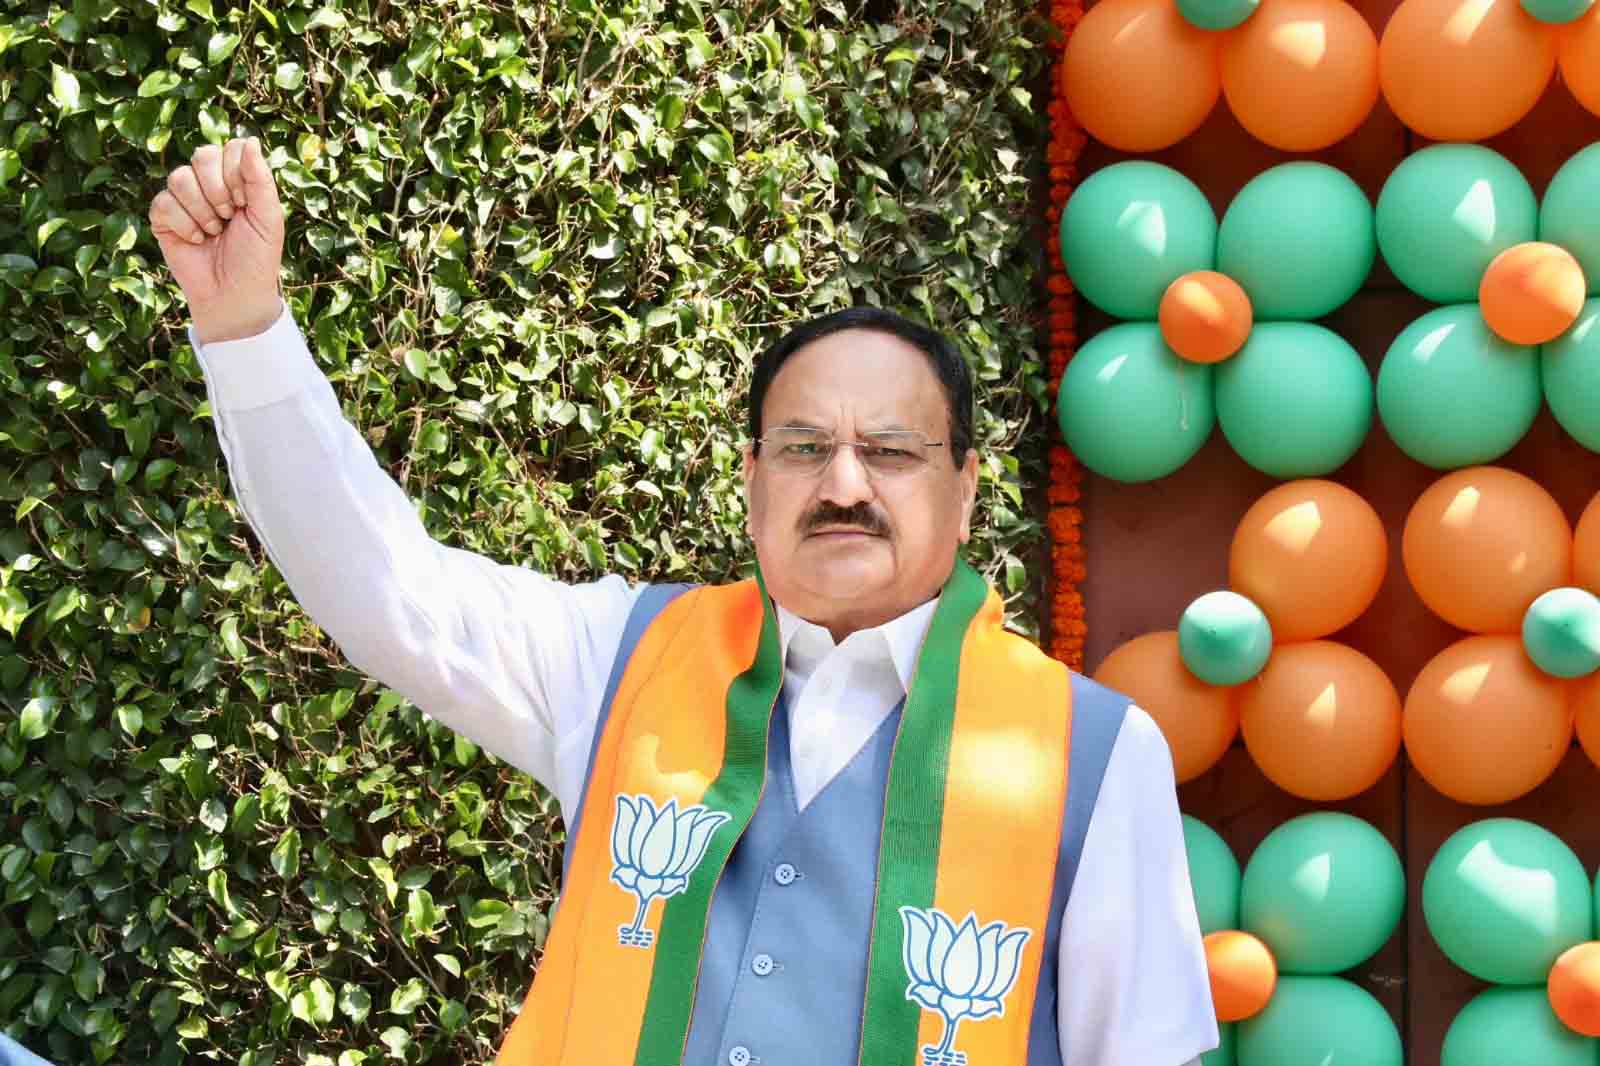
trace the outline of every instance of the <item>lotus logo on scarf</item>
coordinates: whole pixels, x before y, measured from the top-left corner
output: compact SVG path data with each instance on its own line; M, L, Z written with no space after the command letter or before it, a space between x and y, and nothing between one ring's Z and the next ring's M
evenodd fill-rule
M904 963L911 981L905 996L945 1019L945 1031L941 1043L922 1047L923 1066L966 1066L967 1055L952 1048L958 1026L963 1019L977 1020L1004 1014L1004 1001L1017 979L1022 950L1032 931L1024 928L1008 931L1002 921L979 927L972 912L958 928L943 911L904 906L899 909L904 925Z
M675 797L658 809L649 796L641 794L631 797L619 794L612 835L613 869L609 879L638 898L638 907L633 923L618 927L620 945L647 948L654 944L655 932L642 926L653 899L675 896L685 890L691 875L704 856L714 831L731 818L728 814L697 805L679 810Z

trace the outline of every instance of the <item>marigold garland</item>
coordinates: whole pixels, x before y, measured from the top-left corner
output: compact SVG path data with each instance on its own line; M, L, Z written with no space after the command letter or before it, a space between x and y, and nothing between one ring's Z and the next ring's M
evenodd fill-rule
M1051 101L1048 107L1051 135L1047 150L1050 184L1047 226L1048 350L1052 397L1077 346L1076 305L1073 287L1062 266L1059 233L1061 211L1078 179L1077 164L1087 140L1061 95L1062 75L1061 66L1066 42L1084 14L1082 0L1049 0L1050 17L1061 33L1051 46L1055 53L1051 74ZM1047 524L1051 539L1052 583L1049 613L1049 653L1073 669L1082 671L1086 632L1085 606L1080 587L1086 573L1082 534L1081 494L1084 469L1059 441L1050 448L1047 499Z

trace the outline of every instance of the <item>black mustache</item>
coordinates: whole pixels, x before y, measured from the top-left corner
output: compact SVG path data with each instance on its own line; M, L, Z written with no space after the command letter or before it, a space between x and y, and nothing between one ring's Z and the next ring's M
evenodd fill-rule
M799 528L802 535L808 535L822 528L844 526L857 528L866 533L878 536L887 536L889 532L888 524L882 516L863 502L846 508L827 503L820 504L801 520Z

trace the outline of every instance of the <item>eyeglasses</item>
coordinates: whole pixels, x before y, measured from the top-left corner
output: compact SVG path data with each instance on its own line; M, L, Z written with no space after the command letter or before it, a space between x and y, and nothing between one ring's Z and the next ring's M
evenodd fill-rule
M871 476L894 476L912 473L923 468L928 462L931 449L945 446L945 442L930 442L921 432L909 430L884 430L865 433L860 440L851 441L837 440L829 431L802 427L777 427L755 442L758 448L765 446L768 450L764 454L779 470L799 474L818 474L827 467L838 447L857 448L857 457Z

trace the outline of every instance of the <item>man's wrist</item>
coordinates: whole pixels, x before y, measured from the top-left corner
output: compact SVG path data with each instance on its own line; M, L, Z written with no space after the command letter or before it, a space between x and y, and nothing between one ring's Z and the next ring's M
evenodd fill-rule
M206 345L253 338L265 333L283 314L283 303L281 298L274 294L269 303L256 303L250 306L221 309L193 310L193 322L195 338L200 343Z

